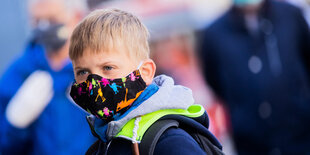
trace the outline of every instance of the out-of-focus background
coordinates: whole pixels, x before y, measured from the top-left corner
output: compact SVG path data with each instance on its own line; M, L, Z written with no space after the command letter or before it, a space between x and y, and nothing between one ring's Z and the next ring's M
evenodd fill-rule
M1 55L0 70L1 75L8 66L22 51L30 34L30 29L28 20L27 5L27 1L19 0L3 0L1 3L1 10L0 20L2 21L0 33L1 35Z
M207 28L217 19L230 9L232 5L232 0L87 0L86 3L88 10L83 16L91 11L96 9L113 7L129 11L137 15L149 29L151 37L150 39L151 55L157 66L157 74L166 74L173 77L177 83L188 87L192 89L196 103L203 105L208 112L211 122L210 129L222 144L226 154L236 154L235 145L232 137L231 124L228 112L223 100L214 93L206 81L203 72L203 68L201 64L203 60L198 53L202 44L201 38L203 31ZM29 41L32 36L32 31L29 20L27 0L2 0L0 3L0 19L1 23L0 28L0 45L1 49L0 64L0 75L2 75L13 62L21 56ZM289 2L303 10L303 14L308 23L310 23L310 14L309 3L305 0L288 0ZM261 65L260 59L253 60L254 65L254 69ZM263 106L263 114L266 109L270 111L269 104ZM280 152L277 149L270 154L276 154ZM4 89L4 86L0 86L0 89Z
M154 2L142 1L138 1L134 2L123 0L119 0L115 3L129 3L129 7L126 7L131 11L136 10L138 12L149 12L145 18L150 18L154 22L150 21L150 25L154 26L154 28L159 29L163 26L160 25L163 24L168 27L168 23L158 23L156 20L164 20L161 22L169 22L173 23L170 27L174 29L179 29L175 27L179 23L174 23L171 18L178 18L179 22L183 22L183 27L189 26L196 28L201 28L208 24L222 13L228 8L230 4L230 0L224 0L220 1L212 0L201 0L187 1L183 0L163 1ZM28 15L27 8L27 0L3 0L0 7L1 11L0 18L2 22L0 31L1 36L0 40L1 50L0 73L3 73L4 71L12 61L18 57L26 45L27 41L31 35L31 29L29 25ZM99 7L95 5L100 5L100 0L90 0L90 7ZM160 24L159 26L152 24L156 23ZM150 3L156 3L155 6ZM166 29L167 33L170 30ZM115 4L111 4L112 7ZM130 6L134 6L131 9ZM130 3L135 3L133 5Z

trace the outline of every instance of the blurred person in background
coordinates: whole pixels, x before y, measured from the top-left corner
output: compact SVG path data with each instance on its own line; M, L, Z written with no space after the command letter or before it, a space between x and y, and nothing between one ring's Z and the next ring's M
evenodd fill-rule
M275 155L282 154L309 154L310 138L310 87L309 83L310 51L310 36L308 26L299 9L284 2L280 2L271 0L233 0L233 6L229 11L204 30L203 35L203 40L200 55L201 60L207 81L217 95L225 104L229 110L233 133L233 137L238 154L271 154Z
M104 2L111 1L109 0L87 0L88 11L90 11L90 12L94 10L101 4Z
M72 103L67 97L68 89L71 84L73 76L72 66L68 58L68 39L75 26L83 16L85 12L85 5L82 0L28 0L28 6L31 26L33 29L33 35L21 56L17 58L0 78L0 84L2 87L0 90L0 135L0 154L81 154L85 153L88 147L94 140L89 132L87 121L82 117L87 115Z

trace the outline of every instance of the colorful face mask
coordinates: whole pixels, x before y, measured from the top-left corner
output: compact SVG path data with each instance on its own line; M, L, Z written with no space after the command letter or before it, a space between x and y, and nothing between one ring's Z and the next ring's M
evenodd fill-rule
M133 102L136 100L146 87L146 85L140 74L139 70L135 70L127 76L122 78L116 79L107 79L95 74L89 75L86 81L82 83L78 84L76 82L72 85L70 95L75 102L83 109L99 118L109 121L113 120L114 117L121 115L125 112L131 107Z

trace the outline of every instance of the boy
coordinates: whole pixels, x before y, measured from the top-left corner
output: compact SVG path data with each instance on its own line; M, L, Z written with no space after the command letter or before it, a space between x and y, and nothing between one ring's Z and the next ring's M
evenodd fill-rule
M76 82L73 84L70 95L73 99L80 107L93 115L88 119L94 135L101 140L89 149L88 153L93 154L131 154L131 146L133 146L133 153L138 154L137 144L141 141L146 130L156 121L162 117L171 114L190 116L195 115L202 115L205 111L198 105L190 111L188 109L193 106L194 101L190 89L180 86L175 86L172 78L162 75L154 78L156 67L155 63L149 58L148 31L138 18L131 14L117 9L110 10L101 10L95 11L89 15L77 26L72 35L69 54L73 64ZM170 128L161 135L153 154L205 154L196 141L186 132L179 128Z

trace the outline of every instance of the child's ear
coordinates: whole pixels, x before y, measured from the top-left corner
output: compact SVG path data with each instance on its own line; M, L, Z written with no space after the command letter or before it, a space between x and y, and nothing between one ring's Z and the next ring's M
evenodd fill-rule
M141 75L147 86L151 84L153 80L155 74L156 68L156 66L153 60L149 59L148 59L146 60L145 60L139 70L140 70Z

